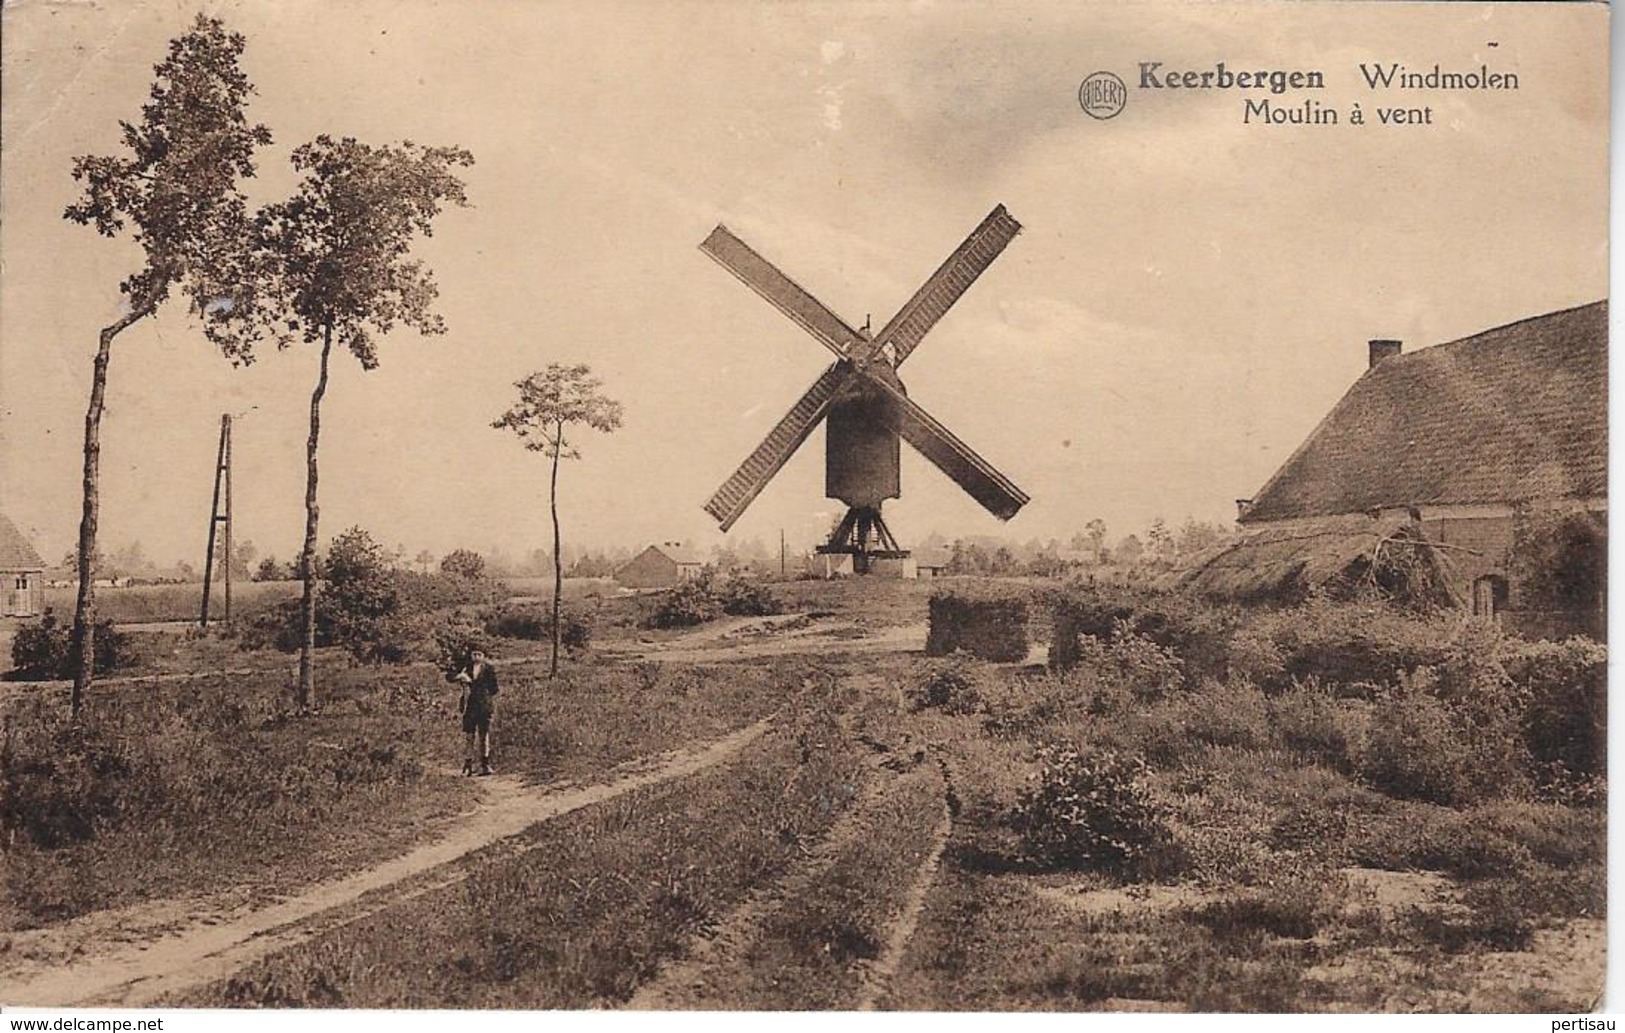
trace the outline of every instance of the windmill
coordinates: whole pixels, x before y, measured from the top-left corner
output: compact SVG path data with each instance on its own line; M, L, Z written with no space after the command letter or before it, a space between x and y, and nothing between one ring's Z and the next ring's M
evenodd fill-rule
M825 370L736 471L717 490L705 507L726 532L820 422L826 420L826 495L848 505L845 517L818 552L851 555L856 572L866 572L874 559L907 557L880 516L883 500L900 497L900 440L905 440L997 518L1008 521L1030 498L910 398L896 372L938 321L1020 231L1020 225L999 204L877 334L851 327L721 224L699 247L707 254L833 352L837 361Z

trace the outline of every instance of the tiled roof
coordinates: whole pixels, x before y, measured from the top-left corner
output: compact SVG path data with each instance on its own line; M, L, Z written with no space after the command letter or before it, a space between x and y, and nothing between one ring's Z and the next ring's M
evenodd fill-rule
M680 565L701 565L705 564L705 559L695 551L685 546L661 543L650 546Z
M11 571L42 571L46 566L34 548L9 519L0 513L0 570Z
M1603 301L1526 320L1379 362L1356 382L1300 448L1259 491L1243 523L1367 511L1375 507L1495 503L1606 496L1607 434L1607 301Z

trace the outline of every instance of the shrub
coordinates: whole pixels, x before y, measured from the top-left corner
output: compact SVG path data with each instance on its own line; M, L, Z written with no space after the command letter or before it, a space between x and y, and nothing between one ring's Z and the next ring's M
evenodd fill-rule
M1108 639L1089 636L1078 638L1075 643L1076 663L1085 666L1099 678L1105 697L1117 692L1126 692L1141 702L1160 699L1172 688L1178 688L1185 683L1185 668L1182 660L1173 651L1133 631L1128 619L1117 619Z
M1509 563L1511 579L1519 585L1519 610L1532 631L1589 635L1600 640L1605 634L1604 600L1607 570L1607 518L1602 514L1582 511L1532 510L1517 515Z
M1267 885L1245 891L1239 895L1196 906L1188 911L1188 919L1208 929L1220 940L1242 940L1262 934L1291 939L1309 940L1324 926L1335 920L1337 911L1346 895L1346 879L1325 869L1309 873L1290 872Z
M353 527L334 538L327 554L320 562L319 576L323 579L315 600L315 646L345 645L358 658L368 660L386 659L404 651L398 641L400 634L397 618L402 609L395 572L389 568L384 552L363 528ZM240 647L249 650L271 647L287 653L300 650L303 639L301 601L288 599L237 623Z
M1453 907L1413 907L1406 917L1414 934L1452 954L1477 948L1504 951L1519 951L1527 949L1532 941L1536 923L1520 888L1502 879L1470 885L1463 895L1461 905Z
M1524 644L1506 657L1505 665L1509 678L1523 689L1527 703L1523 721L1527 746L1537 762L1547 766L1547 781L1566 781L1569 775L1580 779L1606 773L1607 654L1604 646L1578 636L1563 642L1539 642Z
M765 616L781 613L780 603L765 584L730 572L716 592L722 612L736 616Z
M921 671L918 680L909 684L905 692L913 709L938 708L954 714L972 714L984 709L984 702L976 687L977 673L974 663L966 654L956 653L942 660L928 662Z
M483 625L470 618L454 615L435 618L430 626L429 634L434 644L436 661L441 668L449 673L469 664L472 651L477 649L489 656L495 656L490 639Z
M1222 679L1228 674L1230 643L1242 613L1235 607L1217 605L1183 594L1120 586L1106 587L1090 582L1071 585L1048 598L1052 627L1050 662L1053 667L1064 670L1086 660L1087 640L1109 641L1123 628L1175 653L1187 666L1191 677Z
M407 570L393 570L391 576L401 610L409 612L428 612L453 607L492 604L506 597L508 590L506 583L486 577L472 578L442 572L424 573Z
M1479 699L1470 704L1447 702L1433 693L1438 681L1430 668L1401 679L1400 687L1385 694L1374 710L1367 746L1361 760L1361 775L1376 789L1393 796L1451 805L1466 804L1507 790L1523 778L1527 755L1510 715Z
M17 631L11 645L11 679L29 681L64 679L74 677L71 653L71 624L60 623L52 609L47 608L38 622L23 625ZM113 621L109 619L97 622L94 638L94 670L98 673L106 673L132 662L133 656L128 637L116 631Z
M1153 800L1147 783L1149 770L1140 758L1108 752L1086 754L1065 743L1040 747L1041 769L1034 784L1021 791L1011 824L1021 834L1030 859L1043 865L1101 871L1130 882L1170 873L1176 865L1172 836L1164 810Z
M391 571L382 548L361 528L353 527L333 539L323 565L324 586L318 597L318 608L333 640L348 646L359 655L366 652L380 635L382 622L398 610L399 601Z
M484 629L487 635L533 641L547 640L551 638L551 610L539 606L526 604L505 604L488 613L484 619Z
M653 612L644 622L646 626L654 628L672 628L693 626L714 620L723 614L721 602L712 588L712 578L708 571L697 577L680 583L665 593Z
M243 618L233 619L240 649L252 651L270 648L287 653L300 650L300 600L290 600L278 603L262 611ZM324 628L319 610L316 634L316 646L331 645L330 629Z
M1178 715L1189 739L1215 746L1246 750L1266 749L1273 743L1274 733L1269 702L1261 690L1244 682L1215 683L1207 682L1197 690L1160 705Z
M1016 662L1025 658L1028 648L1026 599L1006 593L971 596L964 594L940 592L932 595L929 601L929 630L925 651L928 656L945 656L960 650L985 660L1000 662Z
M1270 699L1271 719L1284 745L1313 761L1345 774L1354 772L1361 740L1360 720L1347 708L1351 705L1338 700L1312 678L1308 683L1297 683L1290 690Z
M484 576L486 563L482 556L470 550L459 548L445 556L438 565L441 573L466 579L478 579Z
M502 605L487 615L483 623L484 633L490 636L535 641L550 641L552 633L552 608L538 605L510 603ZM573 652L587 648L591 638L591 628L586 622L566 611L562 616L560 639L562 645Z
M1442 618L1425 620L1376 602L1346 603L1317 598L1300 607L1265 612L1239 629L1229 646L1237 674L1272 692L1288 690L1293 684L1314 678L1346 695L1371 695L1394 682L1401 672L1442 663L1461 623Z
M1464 881L1513 875L1527 869L1533 858L1530 849L1474 815L1439 808L1409 807L1392 814L1373 817L1348 838L1350 860L1362 865L1395 871L1418 870L1439 871Z

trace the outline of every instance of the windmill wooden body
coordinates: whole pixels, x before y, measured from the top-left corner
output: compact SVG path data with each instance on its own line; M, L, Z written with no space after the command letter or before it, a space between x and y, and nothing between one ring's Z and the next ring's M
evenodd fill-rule
M704 507L727 531L821 421L826 421L826 495L848 505L846 516L819 551L828 554L851 554L856 571L867 571L874 559L907 556L880 516L883 500L900 497L900 441L905 440L1001 521L1012 517L1030 498L910 398L896 372L929 331L1021 230L1002 205L996 207L877 334L851 327L721 224L700 246L703 251L822 343L837 357Z

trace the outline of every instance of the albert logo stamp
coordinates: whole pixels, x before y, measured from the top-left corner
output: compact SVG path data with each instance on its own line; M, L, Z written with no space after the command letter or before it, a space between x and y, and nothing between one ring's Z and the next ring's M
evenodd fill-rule
M1112 118L1122 111L1126 103L1127 91L1125 84L1116 74L1104 71L1090 73L1080 84L1078 98L1082 110L1091 117L1102 120Z

